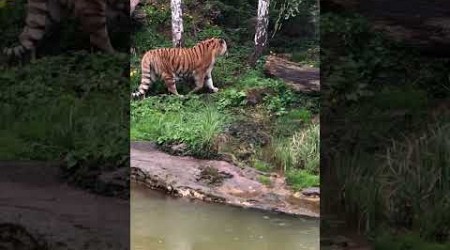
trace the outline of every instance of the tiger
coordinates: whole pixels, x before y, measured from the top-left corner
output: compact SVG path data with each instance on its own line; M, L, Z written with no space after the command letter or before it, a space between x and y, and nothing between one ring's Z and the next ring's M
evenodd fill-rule
M177 96L181 96L177 91L175 80L179 78L193 77L195 81L196 86L189 94L199 91L204 85L205 81L208 88L214 92L218 92L218 88L214 86L211 74L217 57L221 56L228 55L227 43L224 39L218 38L211 38L197 43L196 45L190 48L160 48L147 51L143 56L141 62L141 82L137 91L132 93L131 98L136 99L144 97L147 92L153 83L159 78L163 80L169 92Z
M19 45L12 47L4 48L2 52L9 58L18 59L22 59L26 53L30 53L32 58L35 59L36 53L36 49L43 39L46 34L55 26L60 23L61 17L66 14L62 11L67 11L79 19L83 30L89 34L91 46L95 47L107 53L114 53L115 51L110 41L107 28L107 17L117 19L124 20L123 16L129 17L129 9L128 1L122 0L27 0L25 26L18 37Z

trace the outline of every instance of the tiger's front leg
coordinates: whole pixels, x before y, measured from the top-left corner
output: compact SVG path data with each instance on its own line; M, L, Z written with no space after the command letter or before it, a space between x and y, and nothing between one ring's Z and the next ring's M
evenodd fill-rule
M161 76L165 83L167 88L168 88L169 92L173 94L178 96L182 96L177 92L175 80L173 76L171 74L163 73Z
M215 87L214 87L212 78L211 71L208 71L207 75L206 76L206 83L207 87L213 91L215 93L219 91L219 88Z

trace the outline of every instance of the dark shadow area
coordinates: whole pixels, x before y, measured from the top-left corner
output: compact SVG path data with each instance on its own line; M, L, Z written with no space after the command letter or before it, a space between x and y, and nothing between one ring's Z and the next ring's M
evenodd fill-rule
M36 59L30 60L31 51L25 51L25 57L12 57L0 63L0 172L0 197L0 224L4 230L0 230L0 248L5 249L129 249L129 90L129 19L128 2L109 0L106 14L110 40L117 53L109 54L91 48L89 34L80 25L83 20L73 15L69 9L61 8L61 23L46 33L36 48ZM16 1L7 1L0 8L0 29L2 33L0 48L20 48L19 37L26 23L26 0ZM43 16L37 16L36 23ZM29 12L36 15L36 10Z
M321 249L376 249L448 249L450 245L449 217L450 205L450 136L450 77L449 73L450 61L447 57L449 31L444 24L448 9L442 8L444 1L373 1L323 1L321 12L321 108L321 187L322 191L321 214ZM429 53L436 48L442 48L436 53ZM437 25L434 31L430 28L432 24Z

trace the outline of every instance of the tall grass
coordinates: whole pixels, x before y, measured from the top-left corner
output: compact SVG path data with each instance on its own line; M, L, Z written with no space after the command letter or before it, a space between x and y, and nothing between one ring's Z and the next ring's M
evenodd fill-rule
M320 154L319 150L320 140L320 126L317 124L311 124L306 128L296 132L287 140L281 140L274 142L274 148L276 160L280 163L283 171L298 169L301 169L313 174L318 174L319 170L319 166Z
M347 211L353 211L359 214L359 228L370 231L384 225L376 224L382 218L391 226L420 232L421 237L433 240L446 240L450 233L450 195L450 124L438 124L420 135L411 136L401 141L393 141L384 155L377 156L375 162L373 156L356 152L345 156L341 160L335 159L339 178L345 191Z
M387 150L385 164L383 165L384 171L383 196L385 206L389 208L388 215L392 223L396 223L398 218L406 218L410 221L410 225L404 225L414 229L418 229L421 234L428 238L436 237L437 240L442 240L442 237L447 238L450 233L450 186L450 123L433 127L423 135L415 138L407 138L405 141L400 143L396 142L392 143L392 147ZM406 210L397 209L400 205L406 206Z
M263 161L278 167L278 169L285 173L287 182L290 185L295 189L299 189L319 185L320 148L320 124L311 124L296 132L291 136L286 138L284 137L277 138L266 148L261 150L260 157Z

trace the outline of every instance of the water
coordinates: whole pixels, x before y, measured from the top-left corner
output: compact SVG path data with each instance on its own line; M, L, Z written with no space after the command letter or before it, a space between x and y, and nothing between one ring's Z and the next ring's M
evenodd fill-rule
M247 210L215 204L208 204L201 202L188 202L184 200L171 198L142 186L133 183L131 190L131 250L138 250L307 250L319 250L319 220L310 220L278 215L251 210Z

